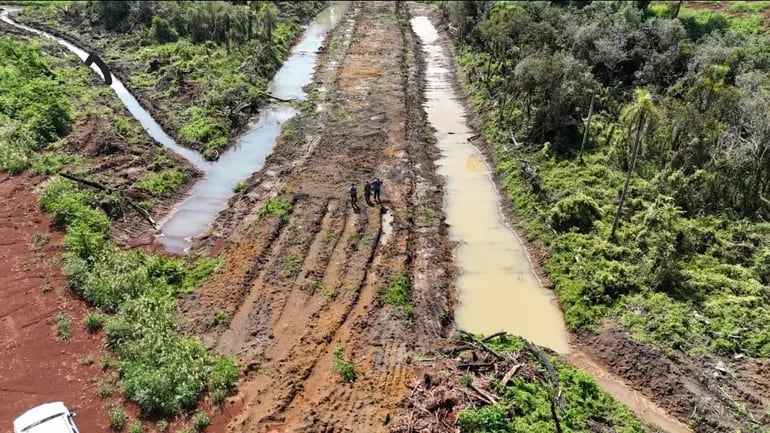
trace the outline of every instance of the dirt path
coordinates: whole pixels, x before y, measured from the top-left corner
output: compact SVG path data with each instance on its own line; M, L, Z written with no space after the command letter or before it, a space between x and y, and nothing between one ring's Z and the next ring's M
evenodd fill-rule
M225 248L228 259L222 276L184 304L186 327L203 332L206 343L238 358L246 370L238 398L244 405L243 413L231 424L231 431L384 431L412 378L409 362L418 353L441 341L451 323L452 299L448 292L451 252L442 223L427 224L421 214L426 208L441 210L442 188L434 173L432 148L422 145L426 138L418 95L417 66L404 10L394 2L364 2L354 4L336 31L329 37L316 78L313 99L318 108L286 124L284 136L262 170L255 175L197 248ZM412 280L413 314L383 303L382 292L390 278L403 274ZM384 180L382 206L368 206L359 198L360 212L353 212L347 199L347 186L354 181L362 193L364 180L377 176ZM279 191L293 203L293 212L285 219L258 216L263 208ZM344 347L344 358L354 364L357 380L344 384L332 368L337 347ZM209 327L212 315L222 310L232 318L229 326Z
M98 385L90 382L90 377L100 377L99 361L104 354L100 349L101 337L87 334L81 324L85 309L82 303L72 300L65 293L66 277L62 274L58 258L62 234L50 231L50 220L40 209L31 188L35 185L28 177L1 175L0 183L0 240L0 296L4 301L0 307L0 413L0 430L9 431L13 419L33 406L51 401L64 401L69 409L78 413L77 422L92 432L109 432L105 405L97 393ZM57 338L57 319L60 315L70 320L72 336L67 342ZM83 365L88 358L94 361L93 365Z

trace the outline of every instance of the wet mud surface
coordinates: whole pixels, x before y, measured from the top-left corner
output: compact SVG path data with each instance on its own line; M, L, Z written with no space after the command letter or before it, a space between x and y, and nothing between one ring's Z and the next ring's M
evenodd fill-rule
M451 248L443 222L426 220L420 211L426 208L442 210L442 185L433 166L436 151L425 145L430 133L423 123L416 58L406 59L414 43L411 33L398 21L407 19L405 8L393 2L355 2L326 44L310 99L314 106L285 125L283 134L262 170L250 179L244 191L232 200L207 236L192 246L194 251L223 251L227 258L224 271L212 283L182 303L185 328L202 334L207 345L237 358L245 370L237 398L245 409L231 424L230 431L385 431L413 375L410 363L418 353L436 345L451 329L454 300L451 290ZM361 196L357 213L349 205L347 187L354 181L363 192L362 183L377 176L384 181L381 205L368 206ZM382 295L390 279L403 275L412 279L411 312L385 303ZM357 377L354 383L344 383L333 370L334 350L342 346L346 360L354 365ZM292 202L292 211L285 219L260 215L268 201L278 198ZM212 316L222 310L232 318L229 326L208 327Z

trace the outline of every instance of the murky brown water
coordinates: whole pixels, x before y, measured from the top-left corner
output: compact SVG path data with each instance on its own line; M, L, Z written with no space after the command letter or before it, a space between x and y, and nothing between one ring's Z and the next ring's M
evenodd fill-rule
M561 353L569 352L567 334L561 312L552 292L543 288L533 271L526 252L518 236L505 222L500 211L499 196L490 176L490 170L479 150L467 141L473 133L466 125L466 113L451 85L453 81L448 69L449 59L437 41L438 33L426 17L417 17L412 20L412 26L422 42L426 61L426 110L430 122L435 129L441 156L437 162L440 174L446 177L446 212L452 238L459 242L455 260L462 273L458 279L459 301L456 317L457 327L470 332L489 334L503 330L521 336Z
M422 42L426 61L426 110L430 122L435 129L441 156L437 162L440 172L446 179L446 212L452 238L460 243L455 258L462 275L458 278L460 304L456 312L457 327L472 332L489 334L502 330L519 335L563 354L570 353L566 329L561 312L552 292L543 288L519 237L504 221L500 208L499 196L490 174L490 169L480 151L467 141L474 134L466 125L466 112L452 86L453 79L448 70L449 58L438 42L438 34L428 17L416 17L411 20L412 27ZM690 429L642 394L580 352L574 352L567 356L571 363L592 376L605 392L631 409L637 416L669 433L693 433Z

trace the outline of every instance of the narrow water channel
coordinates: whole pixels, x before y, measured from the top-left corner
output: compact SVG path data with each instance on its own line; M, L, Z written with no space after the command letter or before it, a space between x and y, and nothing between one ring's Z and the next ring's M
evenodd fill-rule
M185 158L198 169L205 170L208 164L197 152L179 145L167 134L163 130L147 111L143 109L135 98L117 77L112 75L112 82L110 86L129 111L140 123L147 133L159 143L177 153ZM84 50L66 41L51 34L16 22L9 17L10 12L20 10L16 8L3 8L0 12L0 20L23 30L54 40L65 47L79 57L82 61L86 60L89 54ZM104 74L94 62L91 67L100 78L104 79Z
M475 133L466 125L466 112L452 85L453 79L449 71L450 59L438 42L438 34L430 21L425 17L414 17L410 23L422 42L426 63L426 99L425 108L430 122L435 129L441 156L437 162L439 172L446 180L445 208L451 237L459 243L455 258L461 273L458 279L459 305L456 311L457 328L476 333L490 334L503 330L526 338L561 353L567 353L569 349L566 329L559 307L551 291L543 288L533 270L524 246L514 230L506 224L501 213L499 196L491 177L490 170L479 150L467 141Z
M440 45L438 32L427 17L419 16L411 20L412 28L421 41L426 62L425 85L425 109L436 136L441 155L437 162L439 172L446 180L446 211L451 237L459 243L455 258L461 274L457 281L460 302L455 317L458 328L476 333L489 334L503 330L521 336L566 355L572 363L593 377L605 392L630 408L638 417L671 433L692 433L690 429L653 402L580 352L570 353L567 333L561 312L552 292L542 287L520 238L504 220L500 205L500 198L484 156L468 140L474 133L466 124L466 112L455 91L449 67L451 60Z
M191 238L206 231L217 214L225 208L235 186L263 167L266 158L272 152L283 123L296 115L297 111L287 103L275 102L261 109L258 120L248 125L246 132L237 138L236 143L227 151L206 172L206 176L193 187L188 198L175 209L161 224L161 235L158 239L168 251L183 252L189 247ZM289 56L268 86L268 93L280 99L293 100L305 100L306 94L302 89L311 82L315 70L318 54L326 33L335 27L349 7L349 2L335 2L314 19L299 42L292 49Z
M257 120L250 123L245 132L237 138L235 144L214 163L207 162L197 152L179 145L169 137L147 111L143 109L134 97L113 74L111 88L153 139L185 158L206 175L192 187L187 198L174 209L160 224L160 235L157 240L170 252L183 253L188 249L192 238L206 231L217 214L225 208L235 186L263 167L266 158L272 151L283 123L298 113L289 103L275 102L261 109ZM291 100L302 100L307 98L303 88L310 83L315 70L317 58L326 33L335 27L347 10L350 3L346 1L334 2L314 19L268 86L268 93L280 99ZM89 53L62 39L45 32L17 23L8 17L9 9L3 9L0 18L7 23L22 29L54 40L74 53L84 62ZM91 67L102 79L104 75L94 63Z

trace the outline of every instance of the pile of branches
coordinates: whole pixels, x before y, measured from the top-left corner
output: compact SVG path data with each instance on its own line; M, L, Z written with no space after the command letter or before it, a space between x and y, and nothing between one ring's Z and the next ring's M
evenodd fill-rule
M400 403L400 412L390 427L390 433L458 433L457 416L465 408L496 404L501 399L492 389L492 382L499 379L500 385L505 386L515 377L534 382L539 382L550 388L552 414L556 433L562 431L558 416L567 406L559 385L555 369L549 359L536 345L526 340L526 349L519 352L497 352L488 344L496 338L504 338L506 334L502 332L481 339L461 330L455 346L444 351L444 357L424 361L425 371L422 378L413 383L409 395Z

